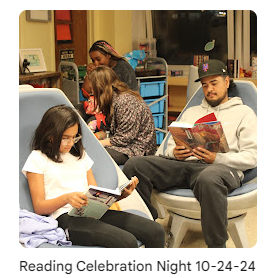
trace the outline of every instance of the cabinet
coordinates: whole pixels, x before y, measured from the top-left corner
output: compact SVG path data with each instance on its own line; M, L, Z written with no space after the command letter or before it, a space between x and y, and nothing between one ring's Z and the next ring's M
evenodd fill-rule
M86 54L88 50L87 41L87 10L54 10L54 19L55 41L55 56L56 68L62 60L61 59L62 52L65 50L70 50L74 51L74 60L77 65L83 65L87 63L87 56ZM68 26L68 33L60 30L59 28L65 28ZM65 34L69 35L71 38L60 36Z
M145 76L137 77L139 88L140 94L151 110L155 124L157 141L157 145L161 144L168 129L168 78L166 73L168 72L168 66L166 62L163 58L146 58L144 65L144 70L146 73L150 69L154 69L157 74L150 76Z
M62 78L61 72L56 72L46 71L48 72L43 72L28 74L19 74L19 83L20 85L25 84L30 84L34 86L35 87L46 87L57 88L62 89L61 76Z
M168 79L168 85L169 103L168 112L169 110L169 115L177 116L183 109L185 107L187 99L186 100L187 92L188 78L183 76L181 77L173 77L169 76Z

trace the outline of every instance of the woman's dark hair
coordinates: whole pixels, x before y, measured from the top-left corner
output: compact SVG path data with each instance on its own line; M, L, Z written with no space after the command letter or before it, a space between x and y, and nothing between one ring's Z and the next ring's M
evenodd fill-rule
M111 56L111 59L118 60L122 59L125 60L125 58L118 54L116 51L107 41L103 40L98 40L92 45L89 51L89 53L93 51L98 51L102 53L103 55L107 55L107 54Z
M75 111L71 108L65 105L59 105L51 108L47 110L43 116L41 121L34 134L33 139L31 143L31 148L34 150L39 150L43 153L49 158L55 162L62 162L59 150L63 134L67 129L78 123L78 134L82 135L79 117ZM84 148L81 140L80 140L71 148L70 153L75 156L81 158L84 152Z

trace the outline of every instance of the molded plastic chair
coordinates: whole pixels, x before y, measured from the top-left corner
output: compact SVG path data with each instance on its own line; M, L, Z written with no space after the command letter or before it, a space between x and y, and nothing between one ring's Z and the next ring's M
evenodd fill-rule
M27 158L31 151L30 146L31 138L43 115L49 108L60 104L64 104L73 107L73 106L62 91L58 89L35 89L31 87L20 87L19 94L19 180L19 196L20 208L33 212L33 208L27 179L21 172L23 166ZM123 184L127 179L126 177L106 151L98 141L81 117L80 118L81 126L83 135L82 138L84 146L88 154L92 159L95 162L92 168L98 186L114 189L120 184ZM121 209L144 217L152 219L151 214L135 189L134 192L127 198L119 202ZM49 244L44 244L40 247L59 247Z
M169 246L172 247L179 247L185 235L189 228L200 229L201 227L201 213L200 206L191 189L175 189L161 193L154 191L152 195L152 203L156 206L160 218L165 218L165 208L169 212L172 219L171 228L170 232L172 236ZM257 202L257 184L256 180L257 176L257 167L244 172L243 186L233 191L228 197L228 231L235 244L236 247L249 247L249 245L244 224L244 219L249 208L256 206ZM244 104L250 106L257 114L257 90L254 84L249 81L235 81L236 85L236 90L229 94L230 97L240 96ZM199 88L179 116L178 119L180 119L185 110L192 106L199 105L204 97L202 88ZM164 140L155 155L164 154L167 147L167 143L171 134L169 132L164 139Z
M192 97L197 90L198 90L201 85L201 82L195 82L196 78L197 80L199 76L198 73L198 67L196 66L190 65L189 67L189 71L188 80L186 96L187 102L189 102Z
M19 86L19 90L30 89L35 88L31 85L27 84L22 84L20 85Z

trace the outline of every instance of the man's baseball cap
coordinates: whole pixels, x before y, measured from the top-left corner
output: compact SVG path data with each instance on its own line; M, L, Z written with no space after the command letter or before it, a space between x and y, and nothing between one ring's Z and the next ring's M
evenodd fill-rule
M225 64L221 61L219 60L211 59L206 61L201 64L200 65L198 69L199 78L196 80L194 81L197 82L199 81L204 77L216 75L220 75L222 76L224 75L228 75L227 69Z

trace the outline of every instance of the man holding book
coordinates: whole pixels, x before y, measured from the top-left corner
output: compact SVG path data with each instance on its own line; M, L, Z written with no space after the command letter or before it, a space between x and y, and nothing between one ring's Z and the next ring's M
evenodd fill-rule
M218 60L207 60L198 68L199 78L196 82L201 81L204 94L204 98L201 104L187 109L180 120L182 122L194 123L200 118L213 112L216 118L222 125L229 148L228 152L223 153L210 151L203 147L187 148L183 145L176 144L172 136L169 139L166 152L166 157L154 156L136 157L129 160L125 165L123 170L127 177L137 176L139 180L137 190L149 208L154 218L158 217L156 209L151 204L150 198L152 189L163 191L175 188L191 188L201 207L201 220L204 237L207 245L212 248L225 248L228 237L227 230L227 195L236 188L240 187L243 176L243 171L256 167L257 163L257 119L255 113L250 107L243 105L242 100L238 97L229 98L228 92L231 88L231 84L225 64Z

